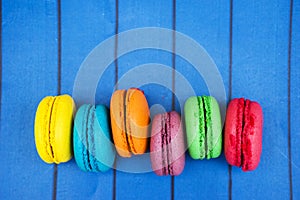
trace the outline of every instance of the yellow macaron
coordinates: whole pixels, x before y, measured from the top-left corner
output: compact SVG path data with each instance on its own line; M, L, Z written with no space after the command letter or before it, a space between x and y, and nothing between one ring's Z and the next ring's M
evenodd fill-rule
M58 164L62 162L68 162L72 157L72 142L71 137L73 125L73 118L75 110L75 104L72 98L68 95L62 95L58 96L48 96L43 99L39 104L36 113L35 119L34 132L36 147L38 153L42 160L48 163L54 163Z

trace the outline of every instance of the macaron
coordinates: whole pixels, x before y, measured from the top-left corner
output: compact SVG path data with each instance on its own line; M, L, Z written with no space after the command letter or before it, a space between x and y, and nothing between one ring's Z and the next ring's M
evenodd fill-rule
M155 115L152 122L151 134L150 149L150 156L152 168L155 173L160 176L167 175L175 176L180 175L184 168L185 164L185 144L184 137L182 129L181 117L177 112L173 111L172 112Z
M58 164L62 162L68 162L72 157L72 150L71 135L73 126L73 115L75 111L75 105L73 99L68 95L61 95L59 96L48 96L42 99L37 108L35 117L34 132L36 148L39 155L42 160L47 163L54 163Z
M143 92L139 89L135 88L132 88L127 90L117 90L113 93L110 104L110 111L111 123L113 138L115 145L117 151L120 156L125 157L131 157L132 154L137 155L145 153L147 146L148 128L150 121L150 113L147 100Z
M242 98L236 98L231 101L228 106L226 115L225 126L225 136L224 140L225 146L225 155L226 159L229 164L234 166L241 167L243 171L250 171L256 169L259 163L262 150L262 138L263 118L263 114L262 109L259 103Z
M205 159L215 158L219 157L222 151L222 129L220 111L219 106L217 102L214 97L210 96L192 96L186 101L184 106L185 122L186 131L187 139L187 143L190 156L194 159Z
M113 165L115 157L115 151L114 146L111 139L111 135L109 117L109 112L107 108L103 105L96 105L83 104L78 110L75 117L74 123L73 142L74 154L75 160L79 168L84 171L99 172L104 172L110 169Z

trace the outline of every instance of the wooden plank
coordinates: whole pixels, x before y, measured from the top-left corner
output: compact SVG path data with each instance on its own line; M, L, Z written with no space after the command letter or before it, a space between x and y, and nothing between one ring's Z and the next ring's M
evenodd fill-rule
M35 148L33 127L34 123L35 112L39 102L45 95L56 95L57 91L57 45L56 38L57 34L56 29L56 1L41 1L35 2L27 0L25 1L2 1L2 42L3 61L2 64L2 103L0 141L0 161L1 165L0 176L1 187L0 188L0 198L4 199L8 198L15 199L22 197L24 199L52 199L53 173L53 165L45 164L39 157Z
M121 159L118 159L117 163L116 184L116 195L117 199L142 199L152 197L159 199L169 199L171 195L171 177L158 177L153 172L139 174L141 173L124 172L125 170L120 169L125 162ZM131 1L119 1L119 32L125 31L135 28L140 28L153 26L157 27L172 28L172 1L166 1L162 2L156 1ZM157 63L163 64L172 67L172 57L171 53L167 53L159 50L144 50L132 52L119 58L118 62L119 80L123 75L126 77L128 71L142 64ZM164 77L169 89L150 82L140 88L144 90L144 91L150 107L155 108L163 108L165 110L170 111L172 102L172 90L171 86L172 82L172 73L164 75ZM141 166L141 159L135 160L131 158L129 165L131 169L135 166ZM146 167L144 167L149 169L150 164L149 159L145 162ZM134 79L140 80L144 76L135 76ZM150 76L155 76L155 74L147 74ZM151 107L156 104L160 104L153 107ZM141 86L135 85L136 88ZM170 41L170 46L173 46Z
M291 163L292 171L293 199L300 199L300 191L298 187L300 184L300 156L299 158L300 150L300 131L299 133L300 127L300 122L299 124L300 118L300 91L299 87L300 83L300 69L299 65L300 61L300 25L299 27L300 21L300 2L295 0L293 4L292 21L292 27L290 61L290 71L291 75L290 79L291 83L290 87L290 120L291 148L292 158Z
M227 95L231 90L233 98L243 96L261 103L264 113L263 152L260 165L256 171L245 173L238 168L232 167L232 191L228 190L228 168L223 154L220 159L205 161L194 161L187 155L186 167L182 175L174 179L174 197L180 199L196 199L200 197L216 199L227 199L230 194L235 199L286 199L290 198L291 184L294 199L300 199L298 187L300 178L299 140L299 106L300 46L299 14L300 6L299 1L294 1L293 14L293 25L290 58L290 99L288 97L289 1L234 1L233 10L233 27L232 88L229 88L229 2L219 1L211 3L204 1L183 2L178 0L176 4L176 29L194 39L204 47L216 63L223 79ZM51 0L37 2L16 0L18 1L2 1L2 89L0 133L0 163L4 163L0 170L0 198L51 199L53 195L53 166L42 162L35 149L33 130L35 110L40 100L47 95L56 95L58 91L58 62L57 1ZM84 59L95 46L115 33L115 1L95 1L83 3L72 1L62 1L61 36L61 93L72 94L74 80L77 72ZM152 198L170 199L172 192L171 177L158 177L153 172L138 174L123 172L118 169L116 176L116 186L113 181L114 176L112 170L106 173L82 173L73 161L58 166L57 199L105 199L113 198L115 185L117 199ZM172 1L160 3L156 1L140 2L128 1L119 3L119 32L135 28L154 26L172 28ZM142 50L120 57L118 64L119 78L138 65L148 63L160 63L172 67L172 54L157 50ZM154 84L142 86L152 110L158 103L167 111L172 110L172 93L170 89ZM205 83L189 63L176 56L176 70L188 79L198 95L209 94ZM115 82L115 66L113 62L101 79L97 88L96 101L108 106ZM291 167L292 182L290 182L288 140L288 105L290 100ZM172 74L166 74L165 81L169 83L168 87L172 87ZM130 164L139 166L142 162L129 160ZM175 110L180 111L178 101ZM175 90L180 87L176 81ZM15 109L21 106L18 113ZM148 74L154 78L155 74Z
M185 34L193 39L204 48L215 62L222 77L225 89L228 91L229 85L228 81L229 73L229 7L229 1L216 1L213 3L206 1L192 1L187 4L183 1L176 1L176 30ZM223 154L219 159L203 160L192 160L187 151L186 155L187 161L183 174L180 176L175 178L175 198L182 199L197 199L201 198L210 199L228 199L228 168ZM176 70L185 76L194 89L197 96L209 95L208 89L203 77L195 70L191 64L179 57L176 57ZM175 90L180 90L182 86L176 84ZM176 109L178 110L182 109L177 104ZM175 48L180 48L177 44Z
M115 1L110 0L104 1L98 1L94 0L89 2L69 1L62 1L61 8L62 20L62 30L61 34L62 44L61 92L64 93L72 94L74 81L77 73L83 61L93 49L100 43L115 34ZM113 194L113 170L103 173L89 173L81 171L77 166L73 158L70 162L58 166L57 199L111 199ZM110 96L113 90L114 82L114 66L112 65L101 79L95 99L97 104L104 104L109 107ZM89 80L85 80L84 84L89 84Z
M288 53L287 49L288 45L289 17L289 1L275 1L271 3L265 0L263 1L234 1L233 8L233 48L232 63L232 97L245 97L260 102L263 109L264 117L263 142L263 150L260 164L255 171L246 173L235 167L232 168L232 195L233 199L287 199L290 197L288 160L288 129L287 124L288 114L287 110L288 106L288 78L287 67Z

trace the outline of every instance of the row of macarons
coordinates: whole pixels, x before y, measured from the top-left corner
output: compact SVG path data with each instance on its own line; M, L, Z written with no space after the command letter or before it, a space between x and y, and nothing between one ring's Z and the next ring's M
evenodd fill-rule
M114 164L116 152L122 157L129 157L146 153L150 142L150 158L153 171L158 175L178 175L183 171L185 163L185 153L187 148L192 159L209 159L219 157L224 146L225 157L228 163L234 166L241 167L243 171L250 171L256 169L259 163L262 150L262 136L263 116L262 109L259 103L241 98L231 100L227 108L224 131L223 135L219 104L213 96L193 96L187 99L184 106L184 119L175 111L155 115L151 121L149 106L143 91L136 88L131 88L127 90L116 90L112 96L109 109L102 105L95 105L85 104L79 107L77 111L72 97L68 95L50 96L43 98L39 104L36 112L34 129L36 149L41 159L47 163L59 163L69 161L73 155L79 168L85 171L104 172L111 168Z

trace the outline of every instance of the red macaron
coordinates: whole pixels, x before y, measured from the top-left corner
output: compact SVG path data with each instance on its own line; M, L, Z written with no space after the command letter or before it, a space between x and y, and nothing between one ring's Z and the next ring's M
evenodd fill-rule
M225 146L225 155L226 159L229 164L234 166L241 167L243 171L250 171L256 169L260 161L261 154L262 150L262 139L263 117L262 109L259 103L242 98L238 98L232 100L229 104L227 110L225 124L225 136L224 140Z

